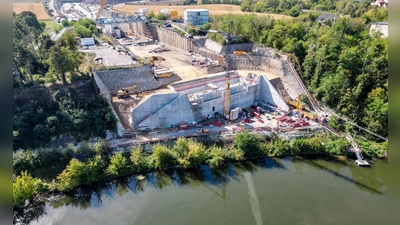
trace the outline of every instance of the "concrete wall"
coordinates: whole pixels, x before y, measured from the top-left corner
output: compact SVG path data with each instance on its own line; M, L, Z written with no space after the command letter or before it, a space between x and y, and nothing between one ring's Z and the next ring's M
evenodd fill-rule
M160 126L161 120L166 120L167 124L176 125L183 121L189 123L195 121L194 114L190 103L187 94L180 94L180 96L176 98L171 102L162 107L148 117L138 125L140 129L144 129L147 127L151 129L157 128Z
M122 136L125 130L119 120L119 118L113 107L111 103L111 94L108 88L102 80L97 74L98 73L94 72L94 77L96 84L99 89L101 94L107 99L107 101L109 104L113 114L118 121L117 124L117 132L118 136Z
M221 48L220 54L227 54L225 53L233 54L234 51L251 51L253 48L253 43L241 43L237 44L231 44L229 47L229 52L227 52L229 46L225 45Z
M151 96L145 101L141 103L136 107L135 107L131 113L131 118L133 118L132 124L134 128L137 128L140 123L144 121L147 117L149 117L163 107L171 102L175 99L179 97L181 95L178 93L167 93L165 94L154 94Z
M182 36L176 31L162 27L156 27L157 36L159 41L179 49L186 51L193 51L193 46L192 39L185 37Z
M272 103L276 105L284 111L287 112L289 111L289 107L284 100L279 94L278 92L272 84L266 77L262 76L258 76L259 88L259 95L257 99L258 100L263 100L263 101Z
M130 87L134 85L138 85L139 92L155 89L180 79L178 76L174 75L170 77L161 79L155 80L153 73L150 66L145 66L136 68L115 70L109 70L99 71L95 72L95 78L101 79L102 83L98 84L106 86L110 94L116 95L118 91L122 88Z

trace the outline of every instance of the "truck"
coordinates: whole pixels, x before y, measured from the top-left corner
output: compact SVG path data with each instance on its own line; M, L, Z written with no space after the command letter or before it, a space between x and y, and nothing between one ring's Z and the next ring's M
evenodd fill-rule
M179 20L178 12L176 11L171 11L169 12L170 18L173 22L177 22L175 21Z
M155 73L154 74L156 78L160 78L171 77L173 75L174 71L172 70L163 70L161 71L157 70L153 72Z
M244 51L234 51L234 55L244 55L247 53Z

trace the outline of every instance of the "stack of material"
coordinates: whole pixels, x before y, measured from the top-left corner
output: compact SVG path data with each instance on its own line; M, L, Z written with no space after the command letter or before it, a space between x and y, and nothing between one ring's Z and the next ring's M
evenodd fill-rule
M179 126L180 130L184 130L188 129L188 124L186 122L182 121Z

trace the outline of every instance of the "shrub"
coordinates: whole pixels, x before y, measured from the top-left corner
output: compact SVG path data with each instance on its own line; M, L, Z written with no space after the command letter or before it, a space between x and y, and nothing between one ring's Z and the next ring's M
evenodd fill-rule
M143 150L141 146L133 147L130 153L130 160L133 165L133 171L136 172L141 172L149 170L151 167L151 165L149 165L149 157Z
M30 174L27 173L27 171L23 171L16 179L16 180L13 184L13 205L18 205L22 203L25 199L29 199L30 198L35 194L37 193L37 190L41 180L33 178Z
M163 169L168 167L175 166L177 163L176 158L176 154L167 147L159 144L158 144L153 147L153 153L152 155L154 163L154 167L157 169Z
M236 136L234 144L235 144L235 147L243 151L244 152L244 156L245 158L258 157L260 156L260 153L262 153L260 144L262 139L259 135L253 134L248 133L250 132L244 131L243 132L239 132Z
M117 153L111 157L110 163L106 171L107 175L108 175L111 177L116 177L126 175L129 171L129 166L127 158L124 157L121 152L119 152Z

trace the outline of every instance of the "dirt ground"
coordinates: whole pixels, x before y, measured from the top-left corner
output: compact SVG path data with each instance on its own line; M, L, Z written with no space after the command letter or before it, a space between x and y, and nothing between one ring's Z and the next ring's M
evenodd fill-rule
M173 50L169 46L170 51L158 53L148 53L147 51L152 49L162 47L159 45L146 45L144 46L129 46L128 48L135 54L141 57L146 58L150 56L161 57L165 60L156 61L156 65L162 68L168 68L174 70L177 76L179 76L182 81L190 80L196 78L203 76L206 73L197 67L192 65L191 62L192 56Z
M13 11L18 14L19 13L20 13L23 11L30 11L36 14L38 20L49 20L50 18L50 17L46 11L44 5L39 3L13 3Z
M157 5L121 5L113 7L114 10L122 12L131 14L133 10L135 11L139 11L139 8L147 8L151 11L156 12L154 13L159 13L161 9L167 9L174 10L178 11L178 15L183 17L184 13L184 9L204 9L209 10L209 14L211 15L228 14L232 13L233 14L252 14L248 12L243 12L240 10L240 6L236 5L224 4L220 4L198 5L176 5L170 6L164 3L161 3ZM293 17L277 14L258 13L254 14L261 15L269 15L275 19L289 19Z

